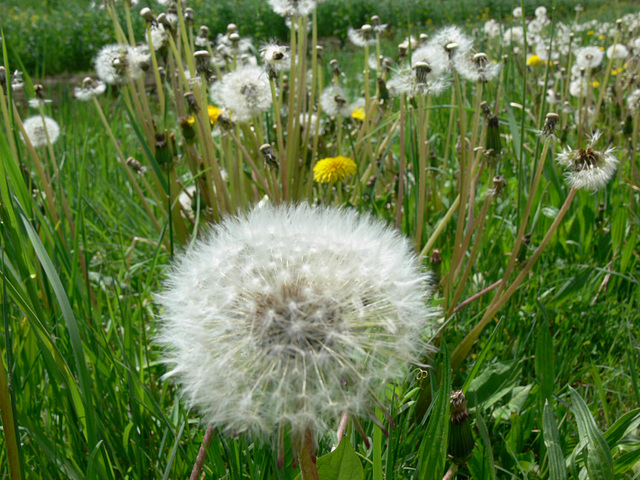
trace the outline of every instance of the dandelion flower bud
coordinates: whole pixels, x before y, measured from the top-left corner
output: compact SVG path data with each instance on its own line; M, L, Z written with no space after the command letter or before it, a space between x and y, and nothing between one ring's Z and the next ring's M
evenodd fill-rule
M52 144L56 142L60 134L60 128L57 122L53 119L47 116L36 115L28 118L23 122L24 131L33 147L38 148L47 146L50 142Z
M394 229L356 211L305 206L272 206L267 203L238 218L227 218L189 251L179 257L169 273L164 292L157 297L163 308L159 341L166 349L166 362L172 366L167 375L178 380L189 403L198 408L205 422L235 433L246 431L271 438L287 429L294 437L310 431L314 436L325 434L344 411L355 417L371 414L378 395L387 382L404 374L407 362L416 361L425 350L424 331L431 328L434 311L424 303L431 292L426 285L428 277L420 272L409 245Z
M450 427L449 438L448 453L454 463L458 465L465 463L470 457L473 451L475 444L473 437L469 420L469 414L465 396L462 390L452 392L450 399L451 409Z
M559 121L559 114L551 112L546 115L544 124L542 130L542 135L547 137L551 137L555 136L555 130L557 125Z
M267 143L268 144L264 144L259 148L267 165L267 166L276 171L279 169L279 162L275 154L271 145Z
M493 184L494 188L493 193L494 196L500 196L504 190L507 184L505 177L502 175L497 175L493 177Z

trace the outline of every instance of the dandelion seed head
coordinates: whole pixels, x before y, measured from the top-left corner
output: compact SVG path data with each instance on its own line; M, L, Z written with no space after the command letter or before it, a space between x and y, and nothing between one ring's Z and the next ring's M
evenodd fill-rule
M627 58L629 55L629 50L625 45L621 44L614 44L607 48L606 53L607 57L621 60Z
M106 84L111 84L122 85L142 76L149 65L148 63L150 59L148 47L131 47L127 45L111 44L103 47L98 53L94 61L97 76Z
M351 109L346 97L344 90L339 85L333 85L323 90L320 100L322 109L327 115L334 116L340 115L345 116L349 116L351 113Z
M586 46L580 48L576 50L575 55L575 60L577 68L583 68L587 70L591 70L599 67L603 60L604 52L595 46Z
M599 151L594 148L601 134L597 131L591 138L585 149L574 150L569 147L559 154L556 159L557 163L565 168L565 177L568 185L572 188L579 189L583 189L595 191L605 186L614 175L617 167L618 159L613 155L614 149L610 147L603 151Z
M269 83L268 74L260 67L250 65L242 67L223 76L221 80L211 85L211 95L213 102L230 111L232 120L240 122L247 122L253 117L269 109L272 103L271 89Z
M309 429L322 435L344 410L353 415L366 414L384 383L403 374L407 361L416 361L427 345L422 340L436 313L424 303L430 293L426 286L428 277L421 273L405 239L373 218L352 211L304 206L273 207L267 204L237 218L228 218L178 260L167 278L165 291L157 297L164 309L159 341L166 349L167 362L172 366L168 375L179 381L190 404L198 407L206 422L234 432L249 431L257 435L271 435L280 428L289 426L293 433Z
M44 147L48 145L48 139L52 144L56 142L60 134L60 128L57 122L53 119L47 116L35 115L24 120L23 124L25 133L32 145L36 148Z
M317 0L268 0L269 4L275 13L284 17L305 17L312 13L313 9L317 6Z
M74 97L82 101L89 101L93 98L104 93L106 90L106 84L99 80L95 80L90 77L86 77L83 81L82 87L74 87Z

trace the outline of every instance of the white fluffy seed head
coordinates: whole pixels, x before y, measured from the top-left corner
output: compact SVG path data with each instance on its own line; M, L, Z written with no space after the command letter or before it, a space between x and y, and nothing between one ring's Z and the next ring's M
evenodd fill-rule
M147 47L131 47L127 45L115 44L111 44L103 47L98 53L94 61L96 73L101 80L107 84L111 84L122 85L142 76L145 70L148 66L150 55Z
M322 435L345 410L354 416L369 413L374 399L388 380L402 376L408 362L417 362L429 347L423 339L431 335L435 310L425 304L429 296L428 278L421 270L405 239L379 221L353 211L305 206L264 206L237 218L228 218L177 260L157 301L164 307L159 342L166 348L166 361L172 366L168 375L176 379L192 406L197 406L205 421L233 432L247 431L268 437L280 428L289 428L294 435L309 429Z
M56 142L60 134L60 128L57 122L53 119L47 116L35 115L24 120L23 124L26 135L29 139L34 148L38 148L47 146L49 140L52 144Z
M583 189L595 191L605 186L614 175L617 167L618 159L613 155L614 149L609 147L603 151L599 151L594 148L601 134L597 131L591 138L585 149L580 149L574 150L569 147L558 155L556 159L557 163L566 169L565 175L567 183L571 188L579 189Z
M247 65L224 75L221 80L213 84L211 88L211 95L213 102L229 110L234 121L243 122L250 121L252 117L270 109L272 102L272 98L268 74L259 66Z

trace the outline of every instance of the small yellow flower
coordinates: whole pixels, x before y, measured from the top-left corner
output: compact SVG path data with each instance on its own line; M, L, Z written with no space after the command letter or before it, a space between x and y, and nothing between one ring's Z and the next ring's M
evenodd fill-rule
M531 54L527 59L526 64L529 66L538 66L542 64L542 59L541 61L540 57L535 54Z
M213 124L217 123L218 118L221 113L223 113L221 109L217 107L212 105L208 105L208 114L211 124Z
M352 118L353 118L357 120L364 121L365 117L365 115L364 108L360 107L353 110L352 115L351 113Z
M588 36L594 35L595 31L593 30L589 30L587 33Z
M592 87L597 88L600 86L600 82L596 80L591 83Z
M603 40L605 37L604 35L599 35L598 38L599 40Z
M319 183L334 183L343 179L355 173L357 168L356 163L350 158L343 156L339 156L337 157L333 157L325 158L317 162L313 169L314 173L314 180Z

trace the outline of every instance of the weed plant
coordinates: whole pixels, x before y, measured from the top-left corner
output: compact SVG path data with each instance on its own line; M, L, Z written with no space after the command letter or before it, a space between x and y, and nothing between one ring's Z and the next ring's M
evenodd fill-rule
M388 43L383 14L343 33L353 41L332 59L318 43L324 12L312 2L275 2L291 23L287 45L251 43L241 22L219 29L201 28L199 14L180 3L154 10L108 1L103 12L118 43L97 53L95 75L52 96L17 67L4 41L0 93L2 338L0 342L0 408L4 435L0 443L0 470L6 478L85 479L206 478L303 479L584 478L638 478L640 409L638 346L640 318L638 236L640 97L640 15L637 11L612 22L585 21L579 9L568 23L558 22L556 9L515 12L502 22L489 22L475 38L455 26L416 32L398 45ZM335 431L293 444L286 430L275 442L201 423L199 413L168 379L157 337L162 310L156 300L173 257L190 248L216 224L259 206L294 203L343 208L380 219L409 239L419 263L432 272L433 302L441 311L435 334L423 339L439 349L384 389L370 419L335 418Z

